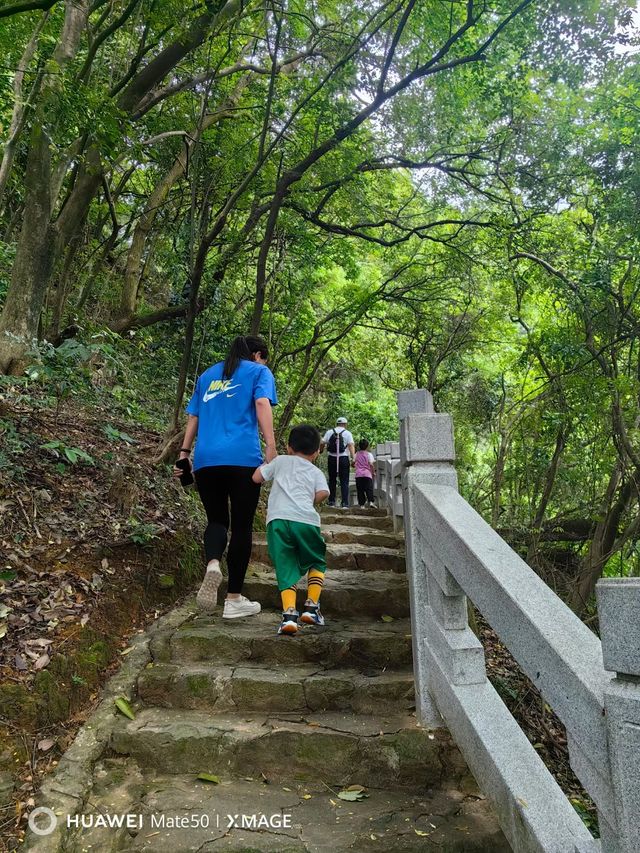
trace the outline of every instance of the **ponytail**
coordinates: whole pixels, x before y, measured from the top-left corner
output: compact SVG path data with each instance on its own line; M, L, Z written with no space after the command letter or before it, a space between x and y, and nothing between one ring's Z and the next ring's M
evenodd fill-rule
M223 366L223 379L231 379L241 360L252 360L253 354L259 352L265 360L268 356L268 348L265 342L262 338L255 336L237 336L232 342Z

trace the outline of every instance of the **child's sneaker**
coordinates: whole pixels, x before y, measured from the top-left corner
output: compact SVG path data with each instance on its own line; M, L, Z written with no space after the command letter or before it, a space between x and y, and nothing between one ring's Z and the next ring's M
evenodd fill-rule
M325 622L324 618L320 611L320 606L311 602L305 603L299 622L306 624L320 626L324 626Z
M295 610L287 610L282 613L282 621L278 630L278 634L295 635L298 630L298 624L297 624L299 613Z

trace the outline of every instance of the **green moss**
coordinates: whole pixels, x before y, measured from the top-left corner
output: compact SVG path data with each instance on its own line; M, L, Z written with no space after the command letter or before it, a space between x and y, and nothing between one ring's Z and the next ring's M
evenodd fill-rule
M27 726L34 724L38 717L38 706L37 699L31 690L20 684L7 684L0 684L0 717L10 720L16 720Z
M209 692L209 678L205 675L191 675L187 677L186 682L187 689L191 695L197 697L205 695Z
M71 702L68 687L57 679L50 670L42 670L34 677L33 691L37 698L39 707L39 722L47 724L54 723L64 719L70 714Z

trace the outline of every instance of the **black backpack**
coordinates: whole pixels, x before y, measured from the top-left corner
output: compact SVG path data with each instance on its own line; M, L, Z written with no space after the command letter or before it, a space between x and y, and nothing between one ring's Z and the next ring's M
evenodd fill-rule
M344 452L345 448L343 437L344 430L338 432L334 427L333 433L330 437L327 447L328 447L328 452L334 455L337 453L341 456ZM339 451L336 450L339 445Z

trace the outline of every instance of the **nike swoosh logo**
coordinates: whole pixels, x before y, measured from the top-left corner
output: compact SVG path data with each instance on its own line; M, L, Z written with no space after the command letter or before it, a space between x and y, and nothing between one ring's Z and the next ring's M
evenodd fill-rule
M203 396L203 402L207 402L213 399L221 394L225 393L225 391L230 389L223 389L213 392L206 392ZM240 383L234 386L230 386L231 389L238 387L240 387Z
M235 392L234 394L226 394L227 398L229 398L235 396L236 396Z

